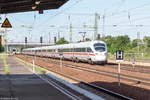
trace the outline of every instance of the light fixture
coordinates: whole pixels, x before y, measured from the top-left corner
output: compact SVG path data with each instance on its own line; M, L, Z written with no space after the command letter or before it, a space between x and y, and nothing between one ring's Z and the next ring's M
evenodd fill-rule
M36 0L35 3L37 5L39 5L41 1L40 0Z
M38 7L36 5L32 5L32 9L34 10Z

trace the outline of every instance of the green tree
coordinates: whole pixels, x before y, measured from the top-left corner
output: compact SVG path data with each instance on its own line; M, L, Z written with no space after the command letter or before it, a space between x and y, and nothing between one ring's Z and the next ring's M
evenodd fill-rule
M106 42L108 47L108 51L113 54L114 53L118 50L128 50L126 49L130 48L130 39L126 34L125 36L121 36L113 37L109 36L105 37L105 42Z
M143 38L144 42L149 49L150 47L150 36L148 37L147 35L145 38L144 36L144 40Z
M150 48L150 38L147 42L147 47Z
M142 41L138 39L134 39L131 44L131 47L134 48L138 46L138 44L142 42Z
M63 38L61 38L55 43L58 44L67 44L70 43L66 40L65 40L64 36Z
M89 38L85 38L85 41L91 41L91 39Z

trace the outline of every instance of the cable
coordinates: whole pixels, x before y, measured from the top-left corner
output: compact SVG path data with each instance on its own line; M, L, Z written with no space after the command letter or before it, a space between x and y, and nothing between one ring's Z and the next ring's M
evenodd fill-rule
M150 16L145 16L147 17L137 18L133 20L129 20L133 22L141 20L149 19L150 17ZM128 23L128 21L126 21L117 23L118 24L124 23Z
M118 7L117 7L115 12L117 13L118 11L126 1L127 0L121 0L121 2L120 2Z
M109 16L113 16L117 15L121 13L127 12L131 12L133 10L137 9L150 5L150 1L149 3L145 3L145 4L134 7L126 10L122 10L122 11L115 13L110 14L112 15L107 15Z
M57 13L53 16L52 16L49 18L48 18L44 21L42 23L46 23L50 20L51 20L58 15L62 14L63 13L67 10L73 7L82 1L84 0L79 0L77 1L70 6ZM41 23L39 24L37 26L41 25ZM43 25L44 24L42 24L42 25Z

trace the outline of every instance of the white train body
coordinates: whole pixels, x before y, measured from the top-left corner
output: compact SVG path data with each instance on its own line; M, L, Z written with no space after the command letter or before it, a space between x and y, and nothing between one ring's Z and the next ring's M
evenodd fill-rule
M91 62L94 63L92 62L101 63L106 63L107 61L107 46L105 42L101 41L92 41L88 42L75 43L60 45L48 46L32 48L24 49L22 53L24 54L33 55L49 57L55 58L59 58L61 57L66 59L70 59L76 61L85 61L91 63Z

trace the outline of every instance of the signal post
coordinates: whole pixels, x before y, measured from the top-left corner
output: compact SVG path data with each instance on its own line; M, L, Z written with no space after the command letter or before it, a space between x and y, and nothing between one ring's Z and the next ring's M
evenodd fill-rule
M120 50L116 51L116 61L118 64L118 86L120 86L121 76L121 62L123 62L124 58L124 51Z

